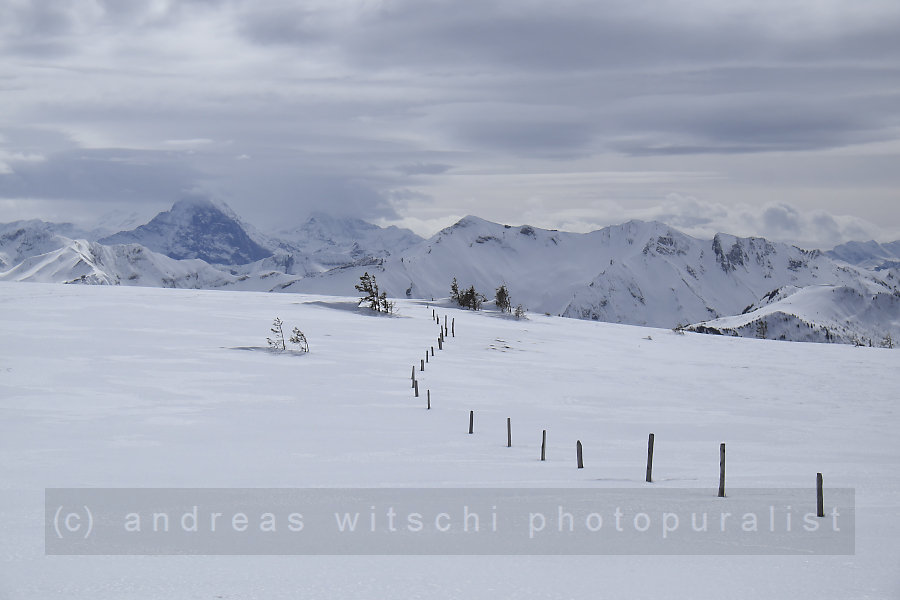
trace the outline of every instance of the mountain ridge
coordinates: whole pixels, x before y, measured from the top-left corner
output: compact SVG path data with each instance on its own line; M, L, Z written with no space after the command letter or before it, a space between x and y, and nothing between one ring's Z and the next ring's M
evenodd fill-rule
M855 314L868 315L857 329L824 316L816 328L830 331L825 342L877 338L878 326L900 337L899 309L889 297L899 296L897 269L887 266L877 271L858 266L819 250L809 250L759 237L741 237L719 232L710 240L696 239L662 222L634 220L586 233L577 233L495 223L470 214L426 239L396 227L382 228L358 219L333 217L316 212L298 226L265 236L243 222L229 207L201 199L186 199L159 214L146 225L93 242L71 239L59 232L76 233L73 227L37 221L0 226L0 280L217 288L347 295L365 271L377 275L380 288L393 297L446 298L452 277L464 288L472 285L489 297L498 285L506 285L514 301L534 311L582 319L659 327L690 326L694 329L750 335L761 314L734 322L716 322L761 310L799 311L798 320L816 317L805 309L810 291L791 302L790 297L812 286L830 286L850 291L878 310L859 307ZM820 296L813 304L819 306L832 296ZM819 313L845 314L831 309Z

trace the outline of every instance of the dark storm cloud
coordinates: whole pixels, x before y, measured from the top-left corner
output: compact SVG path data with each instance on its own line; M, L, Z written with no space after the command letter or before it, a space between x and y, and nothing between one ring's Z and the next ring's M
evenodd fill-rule
M75 27L75 20L71 8L60 2L34 1L36 2L12 2L0 7L0 47L6 55L47 58L64 55L71 51L70 43L66 39Z
M141 151L107 150L72 150L53 154L42 160L12 161L13 170L7 173L0 173L0 198L24 198L69 200L158 202L162 199L177 198L194 184L198 175L171 154Z
M525 3L493 2L479 3L477 10L455 2L406 2L387 2L377 9L362 11L350 25L341 20L339 27L330 28L326 13L301 7L282 6L277 9L254 13L242 27L243 34L256 43L278 43L305 46L312 40L321 41L340 49L348 61L370 68L406 67L431 69L454 68L518 68L529 70L581 69L657 65L709 57L732 58L746 55L760 34L740 25L737 19L711 19L693 24L689 31L672 20L673 14L655 14L624 2L584 3Z
M461 93L524 106L532 102L559 104L558 116L485 121L473 102L471 112L459 111L439 124L444 132L475 147L537 157L570 156L604 148L638 155L669 154L735 153L829 148L884 138L884 128L896 125L896 104L879 103L877 93L896 77L900 52L900 11L890 10L878 18L848 25L850 31L811 23L807 29L785 28L774 15L750 8L730 13L707 11L689 4L676 10L629 3L482 3L477 10L463 10L456 2L390 2L334 26L325 13L283 6L274 12L256 13L241 31L254 43L328 47L347 64L363 70L406 69L437 80L456 78ZM869 61L883 69L857 70L853 61ZM491 73L495 79L469 79L472 73ZM569 79L558 86L554 75L561 72ZM579 85L571 85L580 73L588 78ZM579 114L574 120L566 109Z

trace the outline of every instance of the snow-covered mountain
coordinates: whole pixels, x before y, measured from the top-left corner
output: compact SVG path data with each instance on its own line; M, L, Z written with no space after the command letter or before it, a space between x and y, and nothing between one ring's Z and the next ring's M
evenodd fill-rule
M70 224L61 224L51 223L39 220L30 220L26 221L18 221L6 224L0 224L0 271L5 271L17 265L29 257L46 253L62 247L67 244L69 240L65 235L75 228Z
M719 233L710 241L697 240L668 228L657 228L634 237L636 243L625 246L616 243L622 249L585 289L578 292L564 312L566 316L606 321L663 326L692 323L740 313L768 293L788 285L800 287L825 284L841 284L862 290L875 276L860 269L839 265L818 251L809 251L759 238L741 238Z
M818 251L809 251L759 238L738 238L720 233L712 240L697 240L662 223L634 221L585 234L567 233L526 226L512 227L469 216L399 255L374 262L341 268L297 281L291 289L323 293L345 293L364 270L374 271L382 288L397 297L446 297L453 276L463 286L473 285L488 296L502 283L508 286L513 300L533 310L577 318L667 327L737 314L772 290L788 285L841 284L857 286L877 277L867 271L836 263Z
M298 227L282 230L272 234L271 238L285 251L308 258L311 264L319 265L321 271L355 262L370 257L382 258L401 252L422 241L421 237L409 230L391 226L383 228L359 219L348 217L337 217L319 212L311 215L309 219Z
M55 240L62 244L44 253L29 256L7 271L0 273L0 280L57 283L72 283L114 285L129 285L153 287L207 288L219 287L235 282L233 278L199 259L176 260L150 250L138 244L125 244L105 245L84 240L72 240L58 236Z
M490 299L499 285L506 284L514 303L535 311L582 319L661 327L688 326L692 330L778 338L848 342L881 339L886 333L900 339L897 329L900 272L895 269L867 270L826 254L766 240L718 234L711 240L699 240L659 222L634 221L585 234L497 224L470 215L425 241L406 230L379 227L357 220L315 215L298 228L269 237L257 233L226 208L202 200L181 201L142 227L104 239L104 244L70 239L61 233L71 227L34 221L0 227L0 280L73 282L297 292L342 295L350 294L364 271L377 275L380 288L392 297L445 298L454 276L462 289L472 285ZM122 240L142 239L146 244L108 244ZM206 257L180 260L181 256Z
M878 271L893 268L900 268L900 241L885 243L879 243L874 241L862 242L853 241L838 246L827 252L830 257L851 264Z
M874 289L864 290L849 285L813 285L805 287L775 290L757 306L740 315L725 317L686 327L689 331L781 340L848 343L871 346L893 346L900 337L900 292Z
M274 254L265 245L265 241L248 226L225 204L213 202L204 198L191 198L177 201L170 210L159 213L148 223L129 231L123 231L98 240L101 244L139 244L149 249L175 259L189 259L198 258L209 263L232 265L245 264L265 258Z

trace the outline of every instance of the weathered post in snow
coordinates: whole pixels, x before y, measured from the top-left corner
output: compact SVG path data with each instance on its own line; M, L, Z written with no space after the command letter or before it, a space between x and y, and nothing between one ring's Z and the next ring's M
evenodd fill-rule
M427 409L430 410L431 408L430 394L430 390L431 389L427 390Z
M468 433L473 435L474 415L474 411L470 410L469 421L469 429Z
M719 482L718 497L725 497L725 443L720 443L720 469Z
M438 349L441 350L442 350L442 338L440 337L437 338L438 344Z
M420 371L424 371L425 369L425 361L424 359L420 359Z
M507 447L511 447L511 418L507 417L507 434L508 442Z
M546 430L543 430L542 433L541 455L541 461L545 461L546 439Z
M652 468L654 445L654 434L650 432L648 442L648 454L647 463L646 478L646 482L652 482Z
M415 368L413 364L412 369L411 376L411 380L415 380Z
M435 310L433 308L432 310L432 317L435 318L436 314Z
M451 321L451 333L452 337L455 337L455 319L454 317Z
M434 355L434 347L432 346L430 348L432 358Z
M582 444L579 439L576 444L577 464L577 468L582 470L583 466L583 459Z
M817 473L817 517L825 517L824 507L823 484L823 477L822 473Z
M444 327L446 331L447 325L447 315L444 315Z
M425 362L427 363L431 362L429 360L429 354L427 350L426 349L425 356Z
M416 380L414 383L414 392L415 396L413 397L419 397L419 394L418 383Z

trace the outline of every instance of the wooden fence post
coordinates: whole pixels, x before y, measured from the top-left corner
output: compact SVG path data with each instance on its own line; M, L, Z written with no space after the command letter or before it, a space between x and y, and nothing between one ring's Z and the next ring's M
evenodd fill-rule
M725 443L720 443L720 467L719 484L718 497L725 497Z
M430 390L431 389L427 390L427 409L430 410L431 408L430 394Z
M415 396L413 397L419 397L419 394L418 383L416 380L414 383L414 390Z
M507 447L511 447L511 418L507 418L507 426L508 442Z
M442 350L442 338L440 337L437 338L438 344L438 349L441 350Z
M432 358L434 355L434 347L432 346L430 348Z
M647 468L646 473L646 482L652 482L652 468L654 445L654 433L649 433L648 448Z
M469 429L468 433L473 435L474 415L474 411L470 410L469 421Z
M822 473L817 473L817 517L825 517L824 507L823 484L823 477Z
M582 470L583 466L583 459L582 444L579 439L576 444L577 464L577 468Z
M542 433L541 455L541 461L545 461L546 439L546 430L543 430Z
M454 317L451 321L451 333L452 337L455 337L455 319Z
M425 361L424 359L420 359L420 371L422 371L422 373L425 369Z

